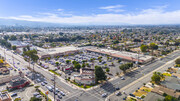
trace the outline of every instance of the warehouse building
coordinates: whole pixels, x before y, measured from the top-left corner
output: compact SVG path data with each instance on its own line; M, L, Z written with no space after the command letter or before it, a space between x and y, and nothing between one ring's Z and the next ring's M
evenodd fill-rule
M93 52L105 55L108 55L112 57L117 58L128 61L134 62L138 62L143 64L149 62L154 58L151 56L140 54L129 52L123 51L119 51L107 49L96 48L92 47L94 48L87 48L86 50L89 52Z
M44 59L42 58L51 57L61 56L75 54L79 52L80 52L80 48L79 48L72 46L64 46L66 47L62 47L47 49L37 48L38 52L38 54L39 58Z

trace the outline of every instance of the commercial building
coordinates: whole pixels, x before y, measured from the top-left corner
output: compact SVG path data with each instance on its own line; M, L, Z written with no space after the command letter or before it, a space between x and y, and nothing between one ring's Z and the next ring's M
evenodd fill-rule
M27 47L29 45L29 46L33 46L29 44L24 42L20 41L8 41L11 45L12 46L17 46L15 47L20 48Z
M6 92L0 92L0 101L12 101L12 100L8 93Z
M151 56L140 54L129 52L123 51L119 51L107 49L95 48L87 48L86 50L89 52L93 52L105 55L108 55L112 57L122 59L120 60L125 60L134 62L138 62L143 64L149 62L154 58Z
M79 52L80 50L81 49L73 46L64 46L66 47L62 47L47 49L38 48L37 47L38 53L39 58L43 59L42 58L50 57L61 56L74 54Z
M8 87L9 90L18 89L22 88L30 84L30 81L29 81L23 77L19 77L14 79L13 79L9 82Z
M84 84L88 85L96 83L95 82L95 78L94 69L82 68L80 70L80 75L74 76L75 82L79 83L80 84Z

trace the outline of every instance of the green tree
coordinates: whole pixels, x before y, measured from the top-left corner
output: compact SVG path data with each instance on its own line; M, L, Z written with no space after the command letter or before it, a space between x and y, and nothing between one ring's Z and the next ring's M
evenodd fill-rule
M86 66L89 67L90 67L89 63L86 63Z
M169 95L167 95L164 100L165 101L180 101L178 99Z
M154 72L152 78L151 76L151 80L155 82L156 84L160 84L161 79L165 77L159 72Z
M15 35L11 35L13 36L10 36L9 40L13 41L17 40L16 36Z
M180 58L179 58L175 60L176 65L177 64L180 64Z
M74 60L73 62L72 60L73 65L77 64L78 62Z
M30 50L30 46L28 44L27 47L26 47L28 51Z
M117 40L113 41L113 44L118 44L119 42L120 41Z
M58 66L61 64L58 62L55 63L57 67Z
M78 70L82 67L81 66L79 63L75 63L77 64L74 64L74 68Z
M149 49L157 50L158 49L158 45L157 45L154 43L150 43L149 47L151 48Z
M127 63L125 64L121 64L123 65L119 66L119 70L120 68L125 74L126 72L126 70L131 69L129 68L133 67L133 63Z
M17 49L16 46L12 46L12 49L15 50Z
M15 98L14 101L21 101L21 98Z
M106 68L106 72L109 73L110 71L110 69L108 68Z
M98 83L98 81L106 80L107 76L106 76L104 71L103 70L100 66L95 66L95 82Z
M27 51L25 47L23 47L23 52L26 52Z
M48 61L52 58L50 57L46 58L48 59Z
M66 62L68 65L71 61L72 60L66 60Z
M84 62L82 65L83 68L86 66Z
M158 45L157 45L154 43L150 43L149 47L152 51L152 55L153 55L153 51L158 49Z
M42 101L42 99L41 98L31 97L30 101Z
M147 52L148 46L146 45L141 45L140 49L141 49L142 52Z

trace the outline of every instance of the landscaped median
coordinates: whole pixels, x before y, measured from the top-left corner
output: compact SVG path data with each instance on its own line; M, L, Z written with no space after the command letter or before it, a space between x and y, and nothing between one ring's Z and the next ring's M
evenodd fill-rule
M43 93L39 88L39 87L36 88L35 86L36 89L39 93L40 94L44 97L45 97L46 101L48 98L48 101L53 101Z
M69 83L71 83L81 88L87 89L92 87L96 85L87 85L79 84L74 81L71 81L68 79L67 80L71 82Z
M50 72L58 76L62 76L54 70L49 70Z
M152 88L144 87L142 87L138 90L137 90L133 93L134 95L142 98L147 95L148 92L151 92Z

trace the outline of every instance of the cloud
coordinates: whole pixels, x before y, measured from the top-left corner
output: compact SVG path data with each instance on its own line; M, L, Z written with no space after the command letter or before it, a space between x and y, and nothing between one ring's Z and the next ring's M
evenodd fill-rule
M113 5L115 6L111 6L99 7L99 9L101 9L106 10L110 12L117 12L115 13L119 12L123 12L124 10L120 8L124 7L124 5Z
M112 6L100 7L100 9L106 9L106 10L110 9L114 9L124 7L123 5L116 5Z
M65 9L57 9L57 11L63 11Z
M45 22L58 23L77 24L94 24L99 25L97 24L110 25L110 24L112 25L131 24L170 24L180 24L180 10L168 11L165 10L165 8L159 8L155 7L155 8L148 9L144 9L138 12L121 14L108 13L106 14L96 14L85 16L76 15L62 16L58 14L54 14L52 13L41 16L35 16L25 15L9 17L2 17L0 18L13 19L19 20L36 21ZM112 8L114 7L110 7L108 8Z

